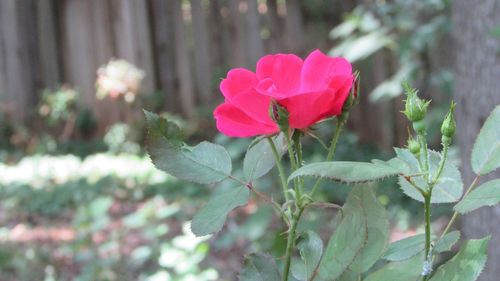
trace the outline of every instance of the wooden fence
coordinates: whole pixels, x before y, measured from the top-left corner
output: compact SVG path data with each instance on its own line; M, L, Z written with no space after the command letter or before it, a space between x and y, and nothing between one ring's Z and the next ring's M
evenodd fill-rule
M119 109L115 102L96 100L95 91L96 70L112 58L120 58L129 61L145 71L146 75L142 90L146 93L158 91L165 95L164 109L192 117L198 106L212 106L222 99L216 87L229 67L254 67L256 60L265 53L280 52L293 52L302 56L312 49L319 48L326 51L332 46L328 39L328 33L332 27L341 22L343 15L357 5L357 1L332 0L330 5L322 4L321 9L313 10L311 2L298 0L69 0L0 0L0 110L7 111L12 120L25 121L32 117L43 89L53 89L64 82L79 90L83 97L82 103L92 109L98 119L101 130L119 118ZM384 129L381 123L384 113L390 112L397 116L399 105L368 106L365 99L359 114L351 119L351 127L357 128L362 138L376 140L388 149L406 134L405 129ZM374 58L376 69L369 74L364 73L363 80L373 86L392 74L385 70L384 57Z

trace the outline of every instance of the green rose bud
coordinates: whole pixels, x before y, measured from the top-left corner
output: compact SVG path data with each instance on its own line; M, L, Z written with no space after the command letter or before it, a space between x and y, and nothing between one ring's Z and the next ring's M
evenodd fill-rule
M451 139L454 135L456 130L456 123L453 114L456 105L457 104L452 101L451 106L450 104L450 109L443 122L441 126L441 134L446 137Z
M405 101L405 109L403 112L406 116L411 122L417 122L423 120L427 112L428 104L429 106L430 101L425 101L419 98L417 94L417 90L413 88L406 82L403 85L407 98Z
M282 132L287 131L289 128L289 124L288 120L289 118L289 114L287 110L276 102L275 100L272 100L269 109L269 114L271 118L278 126Z
M354 73L354 79L352 87L348 96L344 104L342 109L342 113L348 112L349 111L355 106L359 103L359 85L360 81L359 72Z
M415 155L419 155L420 153L420 143L412 137L410 135L410 139L409 137L407 147L410 152Z

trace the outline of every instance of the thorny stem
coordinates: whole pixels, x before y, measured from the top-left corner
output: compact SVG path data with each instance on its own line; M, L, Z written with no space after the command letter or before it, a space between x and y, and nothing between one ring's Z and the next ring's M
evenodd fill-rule
M295 246L295 241L296 231L299 221L304 210L303 206L302 208L297 209L296 213L292 217L291 227L288 233L287 242L286 252L285 257L285 264L283 277L282 281L288 281L288 278L290 269L292 252Z
M285 201L289 201L288 188L288 186L284 170L281 161L280 162L281 157L280 157L276 147L273 140L269 137L267 139L270 145L273 154L275 159L276 165L278 169L280 179L285 199Z
M440 177L443 171L444 167L444 165L447 159L447 155L449 147L449 145L447 144L443 144L443 150L441 159L439 164L438 169L435 175L430 185L432 189Z
M246 187L251 191L253 192L260 198L271 205L285 220L287 224L289 224L289 220L288 219L279 206L280 205L277 206L276 202L275 202L270 198L264 194L260 192L253 187L252 183L248 183L242 180L231 175L227 177L237 182Z
M422 167L423 165L422 169L425 174L424 175L424 179L425 177L427 184L429 181L429 167L428 150L427 143L425 137L425 132L421 133L418 133L418 137L420 144L423 158Z
M333 158L335 154L336 148L340 135L341 132L349 116L349 113L347 112L338 117L337 122L337 124L334 135L331 141L327 156L325 160L330 162ZM312 197L315 193L319 187L322 180L320 177L316 182L312 188L310 195Z
M427 193L424 197L425 219L425 253L426 261L429 262L433 259L429 259L429 257L431 249L431 193ZM428 275L430 274L426 274L424 275Z

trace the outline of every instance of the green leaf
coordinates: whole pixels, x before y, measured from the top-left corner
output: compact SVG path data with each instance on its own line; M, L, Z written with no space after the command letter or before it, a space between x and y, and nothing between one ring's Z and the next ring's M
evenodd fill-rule
M396 169L387 165L380 165L372 163L343 161L334 161L332 162L323 162L306 165L292 173L289 177L288 181L301 176L310 176L330 179L331 180L347 183L358 183L378 180L390 176L397 175L399 171Z
M489 173L500 167L500 105L498 105L490 114L480 131L472 150L471 161L472 168L475 173L482 175Z
M342 273L342 275L335 281L357 281L361 280L361 275L360 273L356 273L350 270L347 270Z
M383 258L390 261L399 261L406 260L422 252L425 248L425 234L420 234L414 236L402 239L394 242L390 244Z
M494 206L500 202L500 179L495 179L482 184L476 188L468 194L456 205L455 204L454 210L458 212L463 214L479 208L485 206Z
M246 257L243 267L238 277L240 281L277 281L281 280L280 274L277 268L274 258L268 255L260 254L252 254Z
M270 145L268 139L261 139L259 142L250 146L245 156L243 164L243 169L245 176L248 181L252 181L257 179L263 176L269 172L276 164L274 156ZM273 138L278 153L281 157L284 153L286 148L285 140L283 134L277 135L279 136Z
M421 274L423 266L424 259L422 255L418 255L414 257L405 261L393 262L388 263L380 269L372 273L365 278L364 281L387 281L391 280L404 281L414 281L418 279Z
M294 259L291 268L292 273L295 278L301 281L308 281L312 276L316 270L318 266L322 256L323 252L323 242L319 236L315 232L308 230L299 237L297 245L301 258L302 259Z
M458 201L461 197L463 189L463 184L460 173L457 167L446 161L443 171L433 190L431 201L431 203L448 203ZM409 175L419 174L418 161L412 153L406 149L395 148L397 157L392 159L388 162L394 167L399 169L402 174ZM421 202L424 201L421 193L414 188L403 176L399 176L399 184L405 194L414 199ZM441 156L440 154L434 151L429 151L429 160L430 178L433 178L438 169ZM426 184L423 176L414 176L410 179L416 184L422 188L426 188Z
M225 149L221 146L207 142L203 142L193 147L184 144L182 140L182 135L178 126L171 122L155 114L145 111L148 127L148 152L152 161L157 168L166 172L180 179L194 182L202 184L210 184L219 182L228 177L231 173L232 167L231 158Z
M349 267L350 270L354 273L363 273L373 266L378 259L382 256L385 251L389 241L389 223L387 214L385 209L376 197L376 194L370 186L356 186L352 191L350 196L357 196L360 200L365 219L366 219L367 233L367 241Z
M446 234L444 237L437 241L436 245L433 249L434 252L439 253L447 251L450 251L453 246L453 245L457 243L460 237L460 232L458 231L453 231L451 232Z
M394 242L390 244L383 258L390 261L401 261L409 259L423 252L425 248L425 234L419 234L411 237L405 238ZM440 253L445 251L449 251L453 245L457 242L460 236L460 231L454 231L447 234L441 239L437 241L436 246L432 249L436 253Z
M319 267L318 270L320 277L329 280L334 280L342 274L354 260L356 256L364 245L367 239L367 234L366 219L364 216L359 198L355 197L349 197L343 208L343 212L338 215L344 214L336 229L330 239Z
M461 248L459 252L450 260L446 263L438 268L436 272L430 280L431 281L441 281L445 280L462 281L473 281L477 279L482 271L486 262L487 256L488 245L490 238L489 236L482 239L472 240L467 241Z
M198 236L202 236L218 232L222 228L228 213L235 208L244 205L248 202L249 194L249 190L243 186L239 186L230 189L228 192L222 192L214 194L207 204L201 209L198 212L194 217L191 224L191 229L194 234Z

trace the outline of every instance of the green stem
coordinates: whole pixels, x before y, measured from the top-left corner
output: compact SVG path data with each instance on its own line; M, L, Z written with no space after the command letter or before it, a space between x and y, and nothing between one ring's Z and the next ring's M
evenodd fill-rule
M325 160L326 161L331 161L334 157L337 145L340 135L341 132L346 122L349 115L348 113L344 113L343 115L339 116L337 120L337 124L334 135L332 138L328 152L327 156ZM320 177L316 182L312 188L310 195L312 197L315 193L319 187L322 180Z
M432 264L431 247L431 193L429 192L424 195L424 201L425 223L425 259L424 266L422 274L424 275L423 280L425 281L429 279L432 268Z
M418 137L420 144L423 158L422 167L423 165L422 169L425 174L424 173L424 177L427 183L429 182L429 168L428 149L427 144L425 136L425 132L421 133L418 133Z
M456 220L459 214L456 210L442 233L440 237L440 239L444 237L446 234L451 228L451 227ZM475 179L473 181L466 191L462 198L462 199L464 198L473 190L477 183L480 177L480 175L476 175Z
M301 139L301 134L299 131L295 131L293 135L293 139L296 155L297 164L297 169L301 167L302 165L302 147L300 137ZM304 182L303 178L299 178L298 181L298 190L300 195L304 194L303 193L303 188Z
M270 145L273 154L275 159L276 165L278 169L280 179L285 199L285 201L289 201L289 196L287 190L288 190L288 186L285 174L282 163L281 162L281 158L274 143L274 142L271 137L268 137L267 139Z
M424 198L425 218L425 238L426 236L425 245L425 251L426 257L429 255L431 246L431 198L430 194L426 194Z
M449 145L445 144L443 144L443 150L442 155L437 172L434 176L434 177L430 185L431 190L432 189L440 177L443 171L444 167L444 165L447 159L447 155L449 147Z
M291 262L292 252L295 246L295 240L297 227L302 214L304 210L304 208L299 208L301 209L298 209L296 214L292 218L291 227L288 233L287 242L287 244L285 256L285 265L283 275L283 281L288 281L288 279L290 268Z

